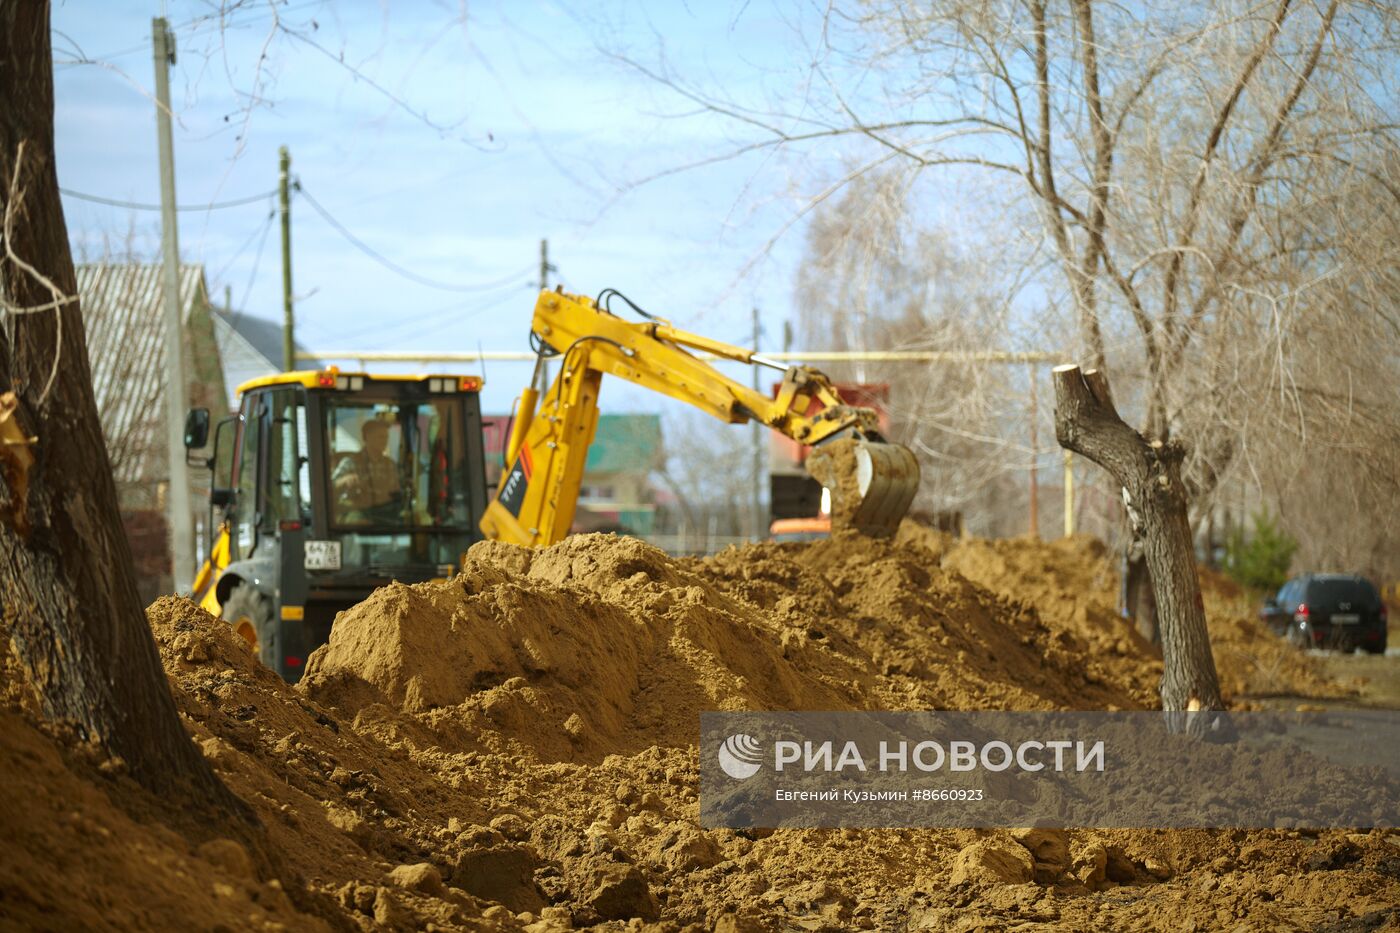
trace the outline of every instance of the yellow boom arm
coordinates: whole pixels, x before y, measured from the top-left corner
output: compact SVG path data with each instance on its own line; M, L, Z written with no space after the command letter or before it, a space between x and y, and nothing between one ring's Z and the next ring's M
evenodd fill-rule
M840 435L880 442L878 420L874 410L844 404L825 374L802 366L784 367L747 350L677 329L658 317L638 322L617 317L587 297L542 291L535 306L532 328L535 339L558 355L561 371L542 395L537 387L545 356L541 355L532 384L522 393L506 450L509 467L480 524L486 537L529 546L547 546L568 535L574 516L587 453L598 424L598 390L604 373L618 377L680 400L731 424L754 419L802 443L813 445ZM753 365L765 365L783 372L782 385L773 399L722 374L691 350ZM919 476L917 466L907 449L895 448L902 477L894 496L895 524L907 509ZM812 416L806 414L814 398L825 406ZM874 473L892 473L877 463Z

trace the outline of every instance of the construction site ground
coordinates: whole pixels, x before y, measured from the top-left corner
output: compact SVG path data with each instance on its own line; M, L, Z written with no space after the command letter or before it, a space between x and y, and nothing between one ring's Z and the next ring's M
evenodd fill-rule
M957 541L906 522L895 541L855 539L732 548L707 559L675 559L636 539L586 534L539 552L482 542L452 582L386 587L338 618L330 644L311 656L303 682L290 687L260 665L227 626L180 598L161 598L147 613L187 730L224 781L256 814L273 860L137 788L118 762L46 722L13 659L4 665L0 743L0 924L34 929L743 930L1400 930L1400 835L1392 830L700 830L696 734L700 710L1152 709L1162 661L1114 610L1118 578L1102 545L1092 539ZM1222 578L1203 572L1216 663L1230 705L1399 705L1397 659L1300 654L1260 628L1247 597Z

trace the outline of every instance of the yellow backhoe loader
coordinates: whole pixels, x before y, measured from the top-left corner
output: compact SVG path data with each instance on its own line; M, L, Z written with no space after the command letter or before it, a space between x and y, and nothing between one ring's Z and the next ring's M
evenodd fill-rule
M622 378L691 405L723 421L742 424L754 419L815 449L807 461L809 472L832 493L833 528L889 537L908 510L919 484L919 466L910 449L883 441L874 410L844 404L824 373L802 366L785 366L751 351L677 329L667 321L646 312L612 288L593 299L562 292L542 292L535 305L530 341L537 354L534 376L519 398L507 445L506 461L510 466L479 524L486 537L527 546L548 546L567 536L574 517L586 456L597 426L599 389L604 374ZM783 381L773 399L727 377L693 351L783 372ZM551 386L542 386L545 362L556 357L560 369ZM614 299L625 304L642 319L628 321L610 310ZM809 415L814 399L824 407Z
M211 469L208 557L193 584L193 597L244 637L266 666L293 682L300 678L308 653L327 641L335 614L367 598L376 588L394 581L408 583L452 577L464 551L481 538L477 527L487 501L479 375L373 375L332 369L281 373L241 384L239 412L217 423L211 456L194 460ZM201 408L190 411L184 436L187 450L203 450L211 439L209 411Z
M479 395L483 380L473 375L395 376L325 370L282 373L239 386L240 412L218 423L211 457L196 460L212 469L208 555L193 585L195 599L246 638L265 664L292 682L299 678L309 653L327 640L335 615L391 581L412 582L451 577L464 551L482 535L530 546L550 545L567 535L575 512L586 454L596 428L598 387L606 372L690 403L725 421L740 423L752 417L815 448L813 473L833 491L833 517L849 514L851 526L870 534L889 534L910 505L918 479L918 466L909 450L880 442L875 412L843 404L824 375L801 367L784 368L749 351L685 333L652 316L639 323L624 321L588 298L545 292L536 301L531 340L539 356L532 385L523 392L509 442L510 469L488 504ZM783 370L783 384L773 400L727 378L689 350ZM210 440L210 412L195 408L186 423L185 446L202 451ZM541 394L543 362L553 356L562 363L559 377ZM809 416L814 398L827 407Z

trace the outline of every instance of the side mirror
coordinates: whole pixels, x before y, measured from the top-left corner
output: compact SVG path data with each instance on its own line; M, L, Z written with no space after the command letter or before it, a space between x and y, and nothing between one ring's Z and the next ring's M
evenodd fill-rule
M208 408L193 408L188 411L184 429L184 445L187 450L195 450L205 447L208 441L210 422L210 414Z

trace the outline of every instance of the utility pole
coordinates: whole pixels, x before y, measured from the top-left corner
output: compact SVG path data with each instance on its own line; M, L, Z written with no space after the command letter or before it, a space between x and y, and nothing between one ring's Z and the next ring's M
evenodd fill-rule
M540 244L539 289L541 291L549 289L548 279L549 273L558 271L556 267L550 264L548 256L548 239L541 239Z
M549 289L548 278L550 272L557 272L557 268L549 262L548 253L548 240L545 238L540 240L539 275L538 285L541 292ZM551 385L551 378L548 361L542 357L539 361L540 374L540 388L542 392Z
M165 19L157 17L152 20L155 75L162 225L167 423L168 473L167 503L173 590L184 593L192 583L194 574L193 527L185 450L183 444L186 403L186 386L183 362L183 326L179 289L180 273L168 66L175 62L174 38Z
M284 311L283 344L283 364L285 372L295 369L294 313L292 283L289 181L290 169L290 156L286 146L280 146L279 151L279 207L281 227L283 297Z
M752 478L752 509L753 537L755 541L762 540L766 535L766 531L762 506L762 493L764 470L764 430L756 419L752 424L753 453ZM754 352L758 353L761 331L758 310L756 306L752 310L752 347ZM760 392L760 366L751 365L752 387L756 393Z

